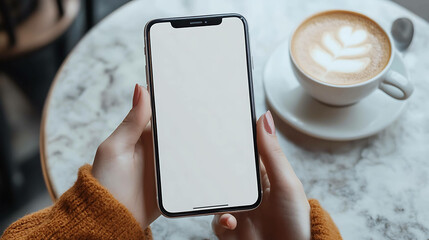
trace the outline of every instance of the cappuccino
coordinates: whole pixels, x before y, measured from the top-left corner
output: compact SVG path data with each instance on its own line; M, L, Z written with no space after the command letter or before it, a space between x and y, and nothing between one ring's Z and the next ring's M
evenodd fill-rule
M383 71L389 62L392 53L390 41L383 29L374 21L363 15L352 12L336 10L325 12L312 16L301 24L294 33L291 43L291 54L294 61L304 73L319 81L336 85L351 85L360 83L371 79Z

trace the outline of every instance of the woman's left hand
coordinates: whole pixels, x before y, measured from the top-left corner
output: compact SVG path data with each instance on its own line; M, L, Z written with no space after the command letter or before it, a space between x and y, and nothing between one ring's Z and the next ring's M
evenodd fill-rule
M133 99L133 107L123 121L111 135L98 147L93 166L92 172L95 178L118 200L130 211L143 229L147 227L161 215L157 206L153 154L153 146L151 134L151 128L149 123L151 115L150 98L146 89L136 84Z

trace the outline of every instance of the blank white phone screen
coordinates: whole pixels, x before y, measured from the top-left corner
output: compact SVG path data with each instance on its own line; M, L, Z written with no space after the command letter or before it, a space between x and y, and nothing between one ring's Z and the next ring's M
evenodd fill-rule
M162 205L167 212L176 213L208 209L254 205L258 198L258 186L253 134L244 25L238 17L224 17L220 25L175 28L168 22L153 24L149 31L155 109Z

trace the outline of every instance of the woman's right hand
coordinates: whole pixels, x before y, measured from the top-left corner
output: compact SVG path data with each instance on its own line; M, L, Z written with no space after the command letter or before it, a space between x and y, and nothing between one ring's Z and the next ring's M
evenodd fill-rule
M263 192L263 199L261 205L254 210L245 212L240 212L229 214L216 215L212 222L212 228L219 239L311 239L310 218L310 207L302 185L285 156L278 142L275 132L274 122L271 114L268 110L257 122L257 137L258 149L262 160L261 164L261 177Z

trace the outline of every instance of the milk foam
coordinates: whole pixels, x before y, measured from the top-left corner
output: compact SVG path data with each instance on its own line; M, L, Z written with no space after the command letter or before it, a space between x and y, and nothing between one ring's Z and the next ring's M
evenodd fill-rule
M364 42L367 38L368 34L365 30L359 29L355 30L350 26L342 26L338 29L336 38L332 32L324 32L321 41L322 47L318 44L316 44L310 48L310 54L314 61L324 68L328 72L332 71L344 73L355 73L363 70L370 64L371 60L367 53L371 50L372 44Z
M387 35L379 25L370 19L363 15L352 12L337 10L320 13L309 18L300 25L295 32L291 44L291 53L294 60L301 70L310 76L318 80L332 84L346 85L359 83L371 79L382 71L388 63L391 55L391 47L389 39Z

